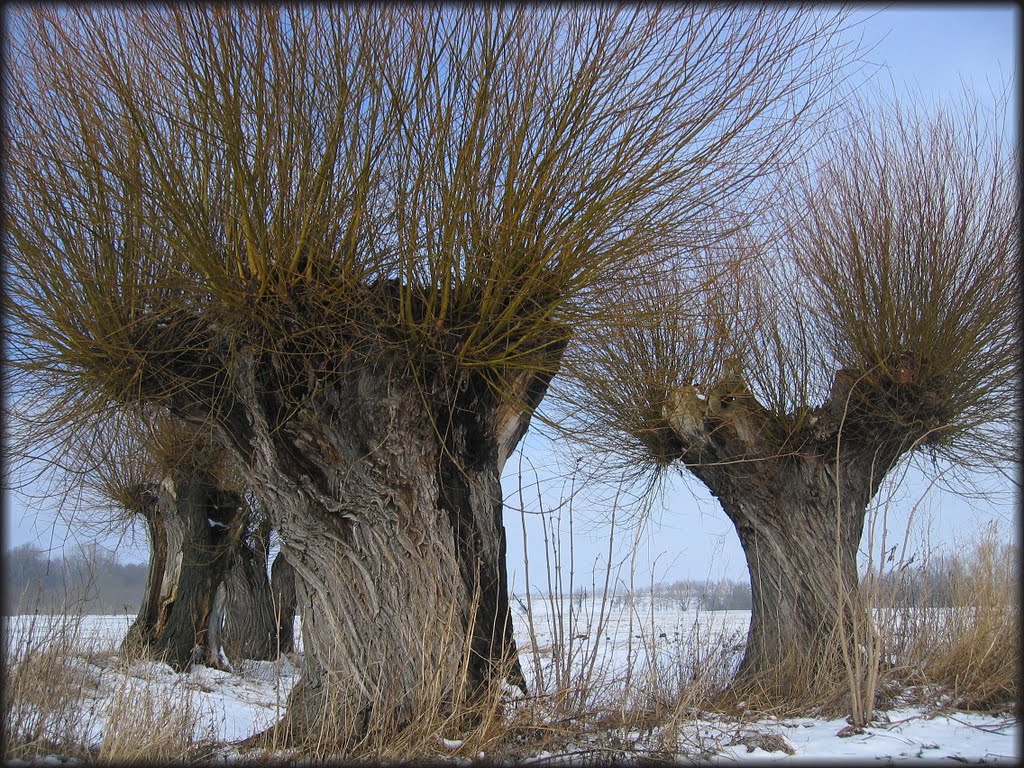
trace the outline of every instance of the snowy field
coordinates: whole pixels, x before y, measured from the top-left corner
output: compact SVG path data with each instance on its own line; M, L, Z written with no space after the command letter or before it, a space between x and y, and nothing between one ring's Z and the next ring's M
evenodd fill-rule
M750 613L742 611L698 612L664 600L614 598L602 603L582 596L559 604L534 596L513 599L516 637L523 669L532 691L550 690L562 679L588 674L599 692L601 679L622 686L627 678L642 687L645 681L671 686L674 675L681 680L696 664L728 674L740 656ZM130 616L86 616L80 623L67 663L86 684L78 708L78 733L85 742L99 745L106 730L116 726L121 713L110 709L125 699L125 692L154 694L138 701L159 702L163 710L147 713L153 717L172 717L175 710L199 714L198 738L223 745L214 752L228 761L240 755L231 745L273 724L282 713L289 692L298 679L302 651L274 662L234 661L235 674L198 666L180 674L160 663L120 660L115 649L129 626ZM847 721L804 718L746 720L742 723L720 719L691 719L678 723L676 761L735 762L749 759L817 762L826 759L929 761L1017 764L1022 730L1017 719L968 713L934 713L907 707L886 712L861 734L839 737ZM4 620L7 664L21 655L31 631L38 639L61 635L53 630L64 617L20 616ZM583 743L554 754L540 753L528 760L532 763L580 764L594 757ZM438 734L439 745L458 745L457 734ZM629 753L643 758L643 734L632 734L638 751ZM5 711L5 731L11 716Z

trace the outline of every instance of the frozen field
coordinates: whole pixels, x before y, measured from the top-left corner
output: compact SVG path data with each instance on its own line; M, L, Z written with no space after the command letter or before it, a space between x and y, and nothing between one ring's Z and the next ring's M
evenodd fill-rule
M562 605L534 596L528 600L512 600L520 659L532 691L550 690L562 680L589 674L596 696L614 694L613 688L656 681L663 687L686 675L696 662L719 667L726 675L741 653L749 614L743 611L695 612L666 601L611 599L604 604L582 597ZM302 653L273 662L235 662L235 674L199 666L179 675L168 666L152 662L128 662L119 658L115 649L129 626L129 616L90 616L66 626L78 627L65 662L84 683L70 717L78 717L73 727L83 742L98 745L111 730L123 726L123 701L147 702L146 717L169 718L182 711L198 715L197 738L219 745L215 753L229 760L240 753L230 745L273 724L282 712L289 692L298 679ZM742 761L749 758L816 762L826 758L949 761L1016 764L1021 730L1017 719L965 713L940 715L910 708L886 712L882 722L848 738L836 736L846 721L803 718L735 722L698 716L678 724L676 760ZM37 639L57 637L64 617L20 616L4 620L7 663L20 656L32 633ZM608 753L590 753L583 743L558 753L538 753L530 761L578 764ZM631 756L644 757L645 733L624 734L636 744ZM459 745L458 734L438 734L439 750ZM5 731L14 714L5 710ZM21 727L31 726L19 712ZM777 750L780 743L794 754ZM526 622L528 607L534 619ZM141 707L131 717L142 717Z
M711 666L728 676L741 657L750 616L749 611L690 611L673 600L647 597L567 598L561 602L543 597L518 596L512 602L514 629L523 669L531 688L550 688L560 671L567 675L590 669L594 680L619 680L628 676L632 681L653 680L671 684L673 677L690 672L696 666ZM538 675L543 685L537 686Z

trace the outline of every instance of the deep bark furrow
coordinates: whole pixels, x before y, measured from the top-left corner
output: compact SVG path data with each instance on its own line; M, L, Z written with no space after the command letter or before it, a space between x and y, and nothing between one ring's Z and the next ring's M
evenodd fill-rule
M221 629L216 644L208 643L210 655L216 656L222 648L228 659L272 659L277 657L279 632L272 600L271 587L267 574L266 552L260 540L253 545L243 539L231 547L221 585L224 600L222 610L211 616L211 621Z
M279 652L283 654L291 653L294 649L294 622L296 614L297 602L295 587L295 572L282 550L275 557L271 571L272 604L277 626Z
M289 701L288 725L302 731L316 730L327 715L389 709L408 719L430 686L450 701L489 682L506 661L516 662L508 594L500 478L502 466L524 434L563 353L566 333L553 327L550 341L538 353L538 372L513 371L503 400L481 376L444 363L436 370L412 370L408 358L364 340L359 349L321 363L315 371L293 365L294 351L263 347L220 349L211 336L209 354L224 357L215 406L196 409L184 392L172 394L170 404L175 413L187 419L210 419L221 445L231 453L282 539L282 554L293 571L295 604L302 614L306 653L303 677ZM371 298L394 289L393 280L368 288ZM511 679L522 686L521 670L513 662ZM281 598L278 609L286 621L289 600ZM378 686L389 691L382 700Z
M502 519L503 504L500 485L500 453L508 448L499 441L500 404L491 390L481 381L470 382L461 392L452 411L439 477L442 499L459 539L458 553L461 573L467 592L475 598L470 664L470 675L475 685L482 685L502 674L507 674L510 681L525 691L525 683L511 631L511 615L505 566L505 531ZM519 425L517 441L526 432ZM472 456L472 462L458 460L465 456ZM507 671L501 667L509 663Z
M410 718L425 687L438 675L449 688L458 686L468 600L459 577L454 534L441 511L436 477L437 443L432 423L424 414L414 390L388 401L386 379L367 370L338 385L337 393L275 432L257 432L257 451L248 467L281 536L282 550L295 572L295 591L302 616L307 668L289 704L290 724L300 730L314 729L341 706L332 696L344 696L346 708L364 713L375 707L399 718ZM301 463L279 444L291 440L291 450L304 449ZM300 471L313 464L317 472Z

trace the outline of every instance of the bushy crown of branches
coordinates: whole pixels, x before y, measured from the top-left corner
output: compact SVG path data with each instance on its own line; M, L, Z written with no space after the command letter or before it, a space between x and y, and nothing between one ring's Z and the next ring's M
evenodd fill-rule
M804 161L788 169L764 216L703 253L700 260L651 286L642 300L665 311L651 321L589 338L580 348L597 370L576 401L579 427L599 453L617 457L635 476L654 473L694 454L679 433L689 426L710 441L726 405L751 417L747 453L729 460L766 461L801 452L834 454L839 440L857 450L880 451L887 467L894 458L923 449L966 467L1016 460L1019 449L1020 339L1019 200L1016 157L998 123L999 110L988 115L968 91L962 103L940 109L909 108L892 99L856 98Z
M254 355L273 358L276 381L264 382L299 401L341 368L393 356L417 370L457 367L485 372L498 385L510 370L552 367L548 350L584 324L617 320L595 314L599 296L628 295L631 283L669 254L713 240L723 214L784 148L797 118L826 90L838 20L790 9L730 7L564 7L333 5L318 6L175 6L32 8L16 13L6 71L7 123L5 244L11 257L8 308L14 319L13 362L92 402L211 401L230 388L233 361Z

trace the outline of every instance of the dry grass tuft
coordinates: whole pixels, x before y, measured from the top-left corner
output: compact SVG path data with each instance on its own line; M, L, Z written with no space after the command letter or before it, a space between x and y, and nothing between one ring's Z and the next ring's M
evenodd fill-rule
M782 718L803 715L834 717L847 714L849 710L849 690L847 680L842 676L843 666L842 652L837 639L818 659L809 659L795 652L783 659L774 667L747 674L734 682L708 701L708 709L744 719L771 717Z
M1015 546L1002 538L993 522L956 543L953 556L924 556L913 569L910 565L918 556L898 562L890 571L877 574L870 572L865 584L877 631L871 671L877 684L875 706L882 709L909 702L929 709L972 710L1001 713L1018 705L1020 669L1019 644L1020 631L1019 572Z
M953 708L997 712L1014 707L1020 698L1020 573L1014 550L999 538L995 528L989 526L976 535L969 545L960 549L968 554L951 562L950 606L933 608L904 608L901 623L909 629L902 634L903 645L896 650L908 683L919 682L946 692L948 705Z
M82 654L81 615L50 616L34 614L17 623L7 616L4 650L4 674L3 697L5 739L2 759L34 759L59 751L63 754L80 755L87 730L81 720L80 701L98 689L99 681L83 662L88 654Z
M417 717L412 722L382 707L374 707L367 711L352 705L347 693L352 689L342 681L327 682L323 710L325 714L315 731L301 734L293 730L287 717L280 723L246 742L244 746L260 748L267 759L274 759L285 749L318 760L361 760L386 763L474 757L481 753L495 754L510 728L505 714L510 695L504 685L496 683L470 697L460 693L454 701L450 692L435 679L425 678L415 693Z
M3 759L37 760L51 755L116 763L149 763L203 757L211 740L202 731L203 717L188 697L168 692L167 687L153 685L154 680L144 676L140 680L127 675L126 665L150 660L141 657L124 660L85 631L82 613L71 606L63 614L8 617L4 649L4 730Z
M209 733L204 732L203 715L187 692L181 689L169 694L166 689L153 687L150 680L138 680L128 677L122 679L106 711L102 740L96 756L99 762L122 764L150 764L207 757L212 739Z

